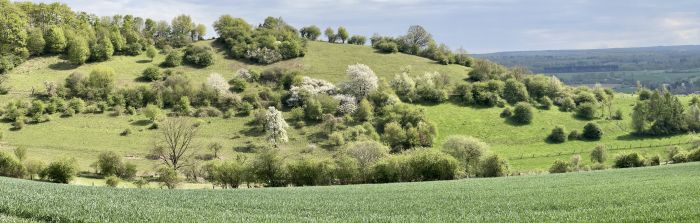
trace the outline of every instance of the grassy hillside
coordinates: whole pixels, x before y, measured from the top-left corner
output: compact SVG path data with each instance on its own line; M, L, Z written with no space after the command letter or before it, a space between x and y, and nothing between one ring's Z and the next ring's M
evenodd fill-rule
M225 222L229 221L256 222L268 221L283 222L315 221L332 222L513 222L691 222L700 218L698 210L700 189L697 184L700 180L700 162L656 167L534 176L430 182L371 185L225 190L196 190L118 189L52 184L0 177L0 213L13 217L30 218L41 220L74 222Z
M544 170L556 159L568 159L572 153L581 153L588 162L588 151L599 143L615 146L666 144L686 141L688 136L680 136L650 139L641 139L629 136L629 116L634 100L633 96L620 94L617 98L613 109L621 108L624 112L626 120L620 121L597 120L605 132L601 142L588 142L578 141L561 144L548 144L543 141L553 126L562 124L569 130L576 129L580 131L586 122L574 118L572 113L563 113L556 110L537 110L534 125L512 126L499 117L500 108L485 109L459 106L447 103L434 106L424 106L428 116L438 127L438 147L446 136L457 134L468 135L480 138L489 143L495 152L509 158L512 168L518 171ZM0 150L8 151L19 146L28 148L30 158L51 161L64 157L77 157L82 170L88 170L100 152L114 150L139 166L142 171L149 170L157 163L144 158L154 144L156 131L148 130L149 121L141 115L114 117L108 114L82 114L71 118L61 118L56 114L50 122L26 126L22 131L11 131L9 122L1 124L4 137L0 143ZM281 67L301 70L304 75L339 82L344 81L346 65L357 63L368 64L383 80L390 80L402 67L410 65L414 73L436 71L449 74L457 82L465 77L470 69L456 65L441 65L424 58L402 54L381 54L366 46L309 42L308 51L305 57L281 62L267 66L251 65L229 59L220 51L216 53L214 65L203 69L181 66L172 69L185 72L196 84L205 82L210 73L220 73L226 78L232 78L235 71L242 67L262 69L272 67ZM95 66L113 67L117 74L117 83L119 87L148 84L136 81L144 68L158 64L165 58L161 54L151 61L142 55L136 57L116 56L110 61L73 67L57 57L34 58L11 71L9 85L13 87L9 95L0 96L0 105L14 98L27 98L33 89L43 90L43 81L54 81L60 84L72 72L88 72ZM233 148L263 140L261 134L254 132L249 124L253 117L236 117L231 119L213 118L197 119L203 124L196 142L202 152L207 144L217 142L224 146L223 157L232 157L238 154ZM318 140L313 136L320 130L318 126L308 126L300 129L290 129L290 142L282 147L283 151L292 154L304 149ZM651 155L662 154L665 147L633 149ZM329 151L316 149L314 156L325 156ZM120 136L121 132L128 128L134 132L129 136ZM203 41L196 44L211 45L218 49L212 41ZM611 151L609 159L619 152Z

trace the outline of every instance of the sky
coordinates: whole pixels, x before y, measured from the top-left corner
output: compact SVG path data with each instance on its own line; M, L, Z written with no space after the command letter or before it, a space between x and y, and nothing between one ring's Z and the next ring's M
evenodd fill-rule
M169 21L178 14L189 14L195 22L207 25L210 37L216 35L210 25L221 15L227 14L245 19L248 23L259 24L268 16L281 17L290 24L298 28L309 25L316 25L322 28L344 26L352 34L370 36L375 33L395 36L404 34L410 25L420 25L432 33L435 40L446 44L454 49L461 47L471 53L484 53L506 51L607 48L673 45L691 45L700 44L700 1L696 0L237 0L233 1L213 0L61 0L77 11L83 11L102 16L117 14L126 14ZM35 0L35 2L55 2L50 0Z

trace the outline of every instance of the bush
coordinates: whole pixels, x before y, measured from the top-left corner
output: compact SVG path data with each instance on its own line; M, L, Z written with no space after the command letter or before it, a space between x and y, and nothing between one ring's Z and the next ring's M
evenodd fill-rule
M387 53L394 53L398 52L398 44L392 41L382 41L376 45L375 49L376 47L380 52Z
M141 44L137 43L133 43L129 44L125 47L124 52L126 55L135 56L139 55L142 53L142 49L143 47Z
M287 164L287 171L289 175L290 184L291 183L297 186L308 186L329 184L330 182L331 167L329 163L324 161L320 161L316 159L308 158L301 158L303 159L294 160Z
M482 156L489 150L489 146L485 143L475 138L467 136L448 136L444 142L442 146L442 150L447 153L459 160L462 165L462 169L467 176L471 176L476 175Z
M512 118L513 122L514 122L518 124L529 124L532 122L533 116L533 110L532 106L528 103L522 102L520 102L515 105Z
M700 149L696 149L692 151L688 154L688 157L689 161L700 161Z
M239 187L239 186L245 179L247 172L245 165L235 160L227 160L229 161L217 162L213 163L212 168L209 168L208 174L212 181L217 184L225 188L230 188L234 189Z
M230 90L237 92L244 92L247 87L247 81L244 79L240 77L235 77L229 81L230 86Z
M656 166L660 165L661 161L661 159L659 155L654 155L647 160L647 164L645 165L652 166Z
M572 169L570 168L571 164L569 162L560 160L556 160L550 168L549 171L549 173L565 173L570 171Z
M596 106L592 103L584 103L579 105L576 109L576 116L579 118L587 120L591 120L597 117L597 106Z
M157 181L161 182L161 185L166 187L169 189L174 189L180 184L181 180L176 170L172 168L168 167L161 167L156 171L158 176Z
M631 153L627 154L619 154L615 159L613 167L618 168L640 167L644 166L644 158L640 155L636 153Z
M567 137L564 128L560 126L556 126L551 132L549 136L547 138L548 141L554 143L562 143L566 141Z
M689 160L688 153L684 151L681 151L677 153L669 160L672 161L674 163L681 163L688 162Z
M580 134L577 130L572 130L569 134L567 138L569 141L574 140L576 140L581 139L581 135Z
M124 165L120 156L114 152L110 151L106 151L108 152L103 152L98 155L98 159L96 163L100 174L103 176L117 175L120 168Z
M589 123L584 126L584 127L582 135L583 138L589 140L599 140L601 139L603 134L602 130L597 123Z
M591 152L590 157L591 155L591 160L592 162L603 163L606 161L607 155L607 151L604 145L597 145Z
M185 49L184 60L188 63L197 66L202 67L206 67L213 64L214 61L213 56L213 51L210 47L206 46L198 46L190 45Z
M151 81L155 81L162 80L164 77L159 68L155 66L153 66L146 68L142 73L142 78L145 80Z
M0 152L0 176L19 178L24 177L27 173L27 171L20 161L11 155L4 152Z
M52 182L58 183L62 183L66 184L70 182L76 176L78 171L78 167L75 159L61 159L63 160L56 161L49 164L40 175L41 177L46 179Z
M540 99L540 103L543 109L549 110L553 105L553 102L549 97L545 96Z
M340 132L334 132L329 135L329 140L332 146L341 146L345 144L345 139L342 133Z
M169 67L174 67L178 66L182 64L183 56L181 52L176 50L174 50L167 55L163 63L162 62L162 66Z
M115 176L109 176L105 178L105 184L111 187L117 187L121 181L121 179L119 177Z
M491 155L482 161L480 167L480 176L485 177L499 177L508 175L509 166L507 160L501 158L497 155Z
M414 149L402 154L388 157L377 162L374 168L374 176L376 181L381 182L395 182L418 181L441 180L448 180L454 178L458 167L458 161L449 155L439 151L431 149Z

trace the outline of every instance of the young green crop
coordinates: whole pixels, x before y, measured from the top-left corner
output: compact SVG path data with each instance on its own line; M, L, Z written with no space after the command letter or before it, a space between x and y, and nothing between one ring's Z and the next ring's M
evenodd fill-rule
M53 184L0 177L0 215L60 222L292 222L309 221L332 222L587 222L641 222L652 221L675 222L693 222L700 218L697 208L700 203L700 162L656 167L624 169L552 175L391 184L314 187L223 190L189 190L121 189Z

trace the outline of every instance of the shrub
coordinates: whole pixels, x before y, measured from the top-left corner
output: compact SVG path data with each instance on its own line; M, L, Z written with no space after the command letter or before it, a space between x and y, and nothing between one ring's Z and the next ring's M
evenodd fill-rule
M162 62L162 66L169 67L174 67L178 66L182 64L183 56L181 52L176 50L174 50L167 55L163 63Z
M597 117L597 106L592 103L584 103L579 105L576 109L576 116L579 118L587 120L591 120Z
M564 128L560 126L556 126L551 132L549 136L547 138L548 141L554 143L562 143L566 141L567 137L565 132L566 132Z
M149 183L148 181L142 178L138 178L140 179L134 181L133 183L136 187L140 189L141 188Z
M606 161L607 155L607 151L604 145L597 145L591 152L590 157L591 155L591 160L592 162L603 163Z
M615 114L612 115L614 116L610 117L614 120L623 120L623 114L621 110L619 109L617 110L616 110Z
M24 162L24 166L27 170L27 174L32 181L36 175L37 176L40 175L45 168L45 164L41 161L37 160L28 160Z
M210 47L206 46L198 46L190 45L185 49L184 60L188 63L198 66L202 67L206 67L214 63L213 55L213 51Z
M497 155L491 155L482 161L480 167L480 176L485 177L499 177L508 175L509 166L507 160L501 158Z
M180 184L181 180L176 170L172 168L168 167L162 167L158 169L157 170L157 181L161 182L161 185L166 187L169 189L174 189Z
M387 53L394 53L398 52L398 45L396 42L390 41L382 41L378 43L377 43L375 48L377 48L380 52Z
M454 179L458 165L458 161L450 155L434 149L414 149L407 154L409 154L408 161L408 166L413 172L412 174L415 180L423 181L430 180L447 180Z
M688 157L689 161L700 161L700 149L696 149L692 151L688 154Z
M357 161L359 168L359 173L361 180L366 181L370 180L370 168L379 160L389 155L389 148L376 141L361 141L359 142L355 142L347 146L344 152Z
M340 132L334 132L329 135L329 140L331 144L332 145L337 146L341 146L345 144L345 139L342 133Z
M636 153L631 153L627 154L619 154L615 159L613 167L618 168L640 167L644 166L644 158L640 155Z
M600 140L603 134L602 130L597 123L589 123L584 126L584 127L582 135L583 138L589 140Z
M132 134L132 132L131 128L128 128L127 126L127 128L123 130L120 134L122 136L127 136L131 134Z
M510 118L512 116L512 112L510 108L506 107L506 109L505 107L501 113L500 112L500 117L503 118Z
M245 179L247 172L245 165L239 161L233 160L227 160L229 161L217 162L213 163L213 168L209 168L208 174L212 181L217 184L225 188L230 188L234 189L239 187L239 186Z
M143 47L141 44L137 43L133 43L129 44L125 47L124 52L126 55L135 56L139 55L142 53L142 49Z
M475 138L467 136L448 136L444 142L442 146L442 150L447 153L459 160L462 165L462 169L467 176L471 176L476 175L482 156L489 150L489 146L485 143Z
M571 164L569 162L560 160L556 160L552 165L549 170L550 173L565 173L571 171L571 167L570 169Z
M660 165L661 161L660 157L659 155L655 155L651 157L647 160L647 164L645 165L652 166L656 166Z
M124 165L120 156L114 152L110 151L106 151L108 152L103 152L98 155L98 159L96 163L97 164L97 168L102 176L106 176L115 175L118 173L120 168Z
M567 98L563 98L560 105L560 110L566 112L574 111L576 109L576 105L575 101L571 98L569 97L565 97Z
M669 160L672 161L674 163L682 163L687 162L689 161L688 157L688 153L684 151L681 151L677 153Z
M247 87L247 81L244 79L239 77L235 77L229 81L230 87L231 85L230 90L237 92L244 92Z
M115 176L109 176L105 178L105 184L111 187L117 187L121 181L121 179L119 177Z
M513 121L518 124L529 124L532 122L533 116L533 110L532 106L528 103L522 102L520 102L515 105L512 118Z
M161 109L157 106L153 104L149 104L144 108L143 107L142 112L146 118L147 118L152 122L154 122L160 120L164 117L164 115Z
M581 137L580 133L576 130L572 130L569 134L567 138L569 141L573 140L577 140L581 138Z
M285 186L284 178L284 174L285 176L283 165L282 158L279 154L278 150L274 149L266 148L258 153L252 161L251 166L252 174L259 180L267 186L274 187Z
M299 186L307 186L329 184L330 180L331 167L329 163L324 161L320 161L316 159L308 158L303 158L301 159L295 160L288 163L286 168L289 175L289 179L292 184Z
M62 183L66 184L70 182L76 175L78 171L78 167L75 159L61 159L61 160L50 163L44 170L40 175L41 177L46 179L52 182L58 183Z
M144 79L149 81L153 81L162 80L164 76L163 75L158 67L154 66L153 66L146 68L142 73L143 80Z
M20 161L11 155L4 152L0 152L0 176L19 178L24 177L27 173L27 171Z

